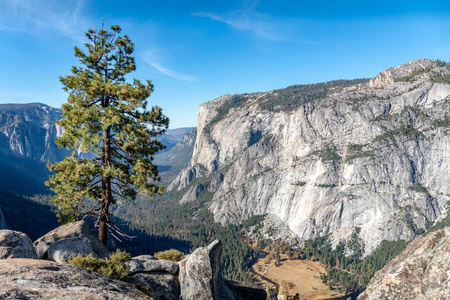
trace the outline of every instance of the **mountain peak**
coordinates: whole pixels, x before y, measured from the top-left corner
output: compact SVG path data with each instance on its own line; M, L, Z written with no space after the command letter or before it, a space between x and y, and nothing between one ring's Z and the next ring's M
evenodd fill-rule
M417 72L425 71L425 70L429 69L435 65L434 61L426 59L417 59L419 60L412 61L401 65L395 68L389 68L380 73L376 76L370 80L369 87L381 87L385 85L393 83L396 79L407 76L410 76Z

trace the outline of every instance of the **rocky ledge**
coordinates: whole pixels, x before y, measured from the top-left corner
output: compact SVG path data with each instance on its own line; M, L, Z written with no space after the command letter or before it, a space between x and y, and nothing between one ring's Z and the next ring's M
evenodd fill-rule
M99 299L122 300L145 299L153 299L138 290L134 285L119 281L103 275L71 265L55 263L51 261L32 259L16 258L18 259L6 259L0 260L0 299L87 299L94 300Z
M124 265L129 271L128 282L117 281L107 276L64 263L78 254L84 255L91 254L96 257L103 257L107 256L108 251L96 238L90 230L89 225L83 221L79 221L58 227L37 240L33 244L27 235L18 231L6 230L0 230L0 299L122 299L186 300L209 299L231 300L240 299L266 299L267 295L264 290L257 288L240 287L235 284L229 284L230 288L224 283L220 263L222 251L222 245L220 241L216 240L206 247L198 248L179 263L165 260L159 260L150 255L143 255L134 257Z
M414 299L418 300L433 299L438 300L450 299L450 227L431 233L424 237L419 237L409 244L406 249L383 268L375 274L365 291L358 298L358 300L387 299L405 300Z

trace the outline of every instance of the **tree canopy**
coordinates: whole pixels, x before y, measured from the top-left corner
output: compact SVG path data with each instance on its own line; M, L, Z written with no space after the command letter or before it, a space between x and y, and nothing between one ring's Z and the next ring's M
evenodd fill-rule
M47 183L56 194L53 199L59 210L58 217L64 223L75 221L81 215L93 215L99 219L99 239L105 244L107 237L107 226L110 221L110 206L118 201L133 201L136 197L138 190L151 196L163 192L163 188L155 183L159 180L157 166L152 163L153 156L156 152L165 148L155 137L165 132L168 126L169 120L156 105L147 111L147 99L153 90L153 84L148 80L144 83L136 79L131 83L126 82L126 75L136 69L133 53L134 45L126 35L120 36L121 26L112 26L110 31L106 30L102 26L101 30L91 29L85 33L88 41L85 45L87 53L75 46L75 56L79 58L80 66L73 66L71 75L60 77L64 90L69 92L68 102L62 106L62 119L58 123L64 130L62 136L56 140L58 146L73 150L71 155L60 162L48 165L49 169L55 171L55 175L50 177Z

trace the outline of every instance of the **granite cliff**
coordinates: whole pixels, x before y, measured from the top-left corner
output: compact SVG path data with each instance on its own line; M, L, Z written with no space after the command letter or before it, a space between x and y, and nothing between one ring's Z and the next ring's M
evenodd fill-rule
M410 243L406 249L391 261L382 269L376 273L369 283L366 290L358 297L358 300L387 299L424 299L450 299L450 227L431 233L423 237L419 237Z
M54 140L62 134L62 128L55 122L61 118L61 110L39 103L32 103L28 104L0 104L0 150L8 153L12 153L29 158L45 161L53 161L62 160L65 155L67 155L66 151L60 150L55 143Z
M254 215L268 214L271 220L276 219L301 239L307 239L331 233L334 242L349 238L356 226L361 228L360 237L364 243L367 255L383 240L411 239L428 226L448 213L447 203L450 199L450 187L447 176L450 170L450 138L449 134L450 116L450 65L444 62L421 59L398 67L388 69L370 80L335 81L311 85L300 85L263 93L224 96L200 106L198 116L198 132L189 166L182 171L168 188L189 194L183 201L197 197L203 192L212 193L209 209L214 215L214 220L223 224L238 223Z

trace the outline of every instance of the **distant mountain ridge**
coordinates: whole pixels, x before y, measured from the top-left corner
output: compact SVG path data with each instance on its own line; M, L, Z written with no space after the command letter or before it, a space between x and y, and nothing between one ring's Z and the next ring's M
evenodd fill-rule
M10 104L0 104L0 150L38 160L52 162L61 160L70 153L67 150L58 148L54 141L56 138L61 136L63 129L55 123L61 118L62 110L40 103L16 104L8 103ZM164 135L156 137L167 147L163 152L170 151L178 142L182 140L185 133L193 129L193 127L168 129Z
M0 216L0 227L4 226L4 221L9 228L26 232L35 239L44 231L48 230L57 224L55 214L51 211L51 207L33 202L29 199L35 195L51 194L44 184L50 174L46 166L47 161L52 162L59 161L69 154L68 150L58 148L54 140L62 134L62 128L55 123L61 118L61 110L41 103L31 103L27 104L0 104L0 207L4 215L4 220ZM172 153L176 162L184 161L184 165L178 166L178 170L186 166L192 152L192 145L190 153L182 153L186 157L181 160L176 159L177 155L170 151L178 141L183 139L183 134L192 128L182 128L173 130L168 130L166 135L158 137L162 143L167 145L169 151L157 154L155 160L160 155L166 155ZM170 165L163 168L171 168Z
M214 215L214 220L223 224L238 223L254 215L270 214L269 220L277 219L302 240L332 233L332 241L348 240L358 226L367 255L383 240L411 239L436 221L445 217L449 210L447 203L450 199L450 185L447 177L450 172L450 65L444 62L421 59L385 71L371 79L343 80L311 85L299 85L263 93L224 96L199 106L197 133L193 155L188 167L182 171L168 188L188 196L179 199L191 199L207 193L212 194L209 209Z
M61 118L61 110L41 103L31 103L29 104L0 104L0 150L5 152L43 161L55 161L60 160L69 153L63 149L59 149L53 140L62 134L62 128L55 122Z

